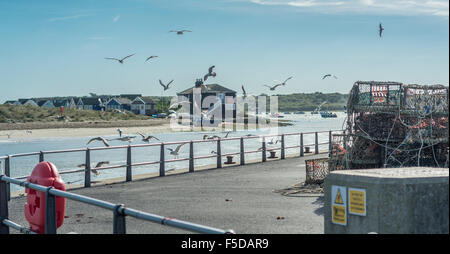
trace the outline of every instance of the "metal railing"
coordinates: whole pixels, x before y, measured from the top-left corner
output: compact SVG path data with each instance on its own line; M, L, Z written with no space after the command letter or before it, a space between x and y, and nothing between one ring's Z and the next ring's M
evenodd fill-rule
M182 161L189 161L188 172L195 172L195 160L213 158L217 158L216 167L222 169L222 157L240 155L240 165L246 165L245 155L253 153L261 153L261 162L267 162L267 152L280 150L280 158L285 160L286 154L286 150L291 149L300 148L299 156L304 157L306 147L314 147L314 154L319 154L319 145L328 145L328 154L331 153L332 138L333 132L343 132L343 130L329 130L331 131L306 132L248 136L199 140L181 141L117 146L86 148L34 152L28 153L14 154L1 157L4 161L4 176L11 177L11 159L19 157L38 156L40 162L44 161L45 155L52 154L81 152L85 152L85 169L66 170L59 172L61 175L75 173L84 172L84 187L91 187L91 171L95 170L99 171L103 170L121 168L126 168L125 177L126 181L132 181L132 167L159 164L159 176L165 176L166 172L166 163ZM95 167L91 168L91 151L112 150L115 149L126 149L127 153L126 164ZM160 146L160 160L153 161L133 163L131 154L132 148L154 147ZM182 144L189 144L189 157L185 158L165 159L165 147L169 145L179 145ZM216 154L198 156L194 156L194 144L201 143L207 143L215 141L217 145ZM233 141L240 140L239 152L227 153L222 153L221 147L222 142ZM251 139L261 139L261 147L256 150L251 150L245 151L245 141ZM276 137L280 138L280 148L267 148L266 138L273 138ZM290 146L286 146L286 139L293 136L298 136L300 145ZM319 143L318 135L321 133L328 133L329 138L327 142ZM314 143L310 144L304 144L304 135L314 135ZM10 186L8 182L7 187L7 197L10 201ZM29 176L20 176L13 179L25 179Z
M56 211L56 197L61 197L107 209L113 212L113 234L126 234L126 216L133 217L142 220L199 233L206 234L234 234L234 230L224 230L193 223L153 214L126 207L122 204L115 204L101 200L60 190L54 188L31 183L26 181L21 181L0 174L0 234L9 234L9 228L11 227L23 233L30 234L36 234L33 231L9 220L8 217L8 205L6 187L10 183L45 193L45 234L57 234Z

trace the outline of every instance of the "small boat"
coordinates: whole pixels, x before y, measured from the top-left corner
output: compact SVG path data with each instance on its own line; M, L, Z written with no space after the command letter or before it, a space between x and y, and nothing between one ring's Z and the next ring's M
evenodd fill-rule
M324 118L337 118L337 114L336 113L328 112L321 112L321 117Z
M305 112L303 111L299 111L295 112L295 114L305 114Z

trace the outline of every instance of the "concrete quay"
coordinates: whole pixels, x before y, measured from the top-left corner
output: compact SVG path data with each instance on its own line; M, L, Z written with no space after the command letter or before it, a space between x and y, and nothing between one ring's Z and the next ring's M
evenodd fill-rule
M236 233L247 234L324 234L323 203L323 195L309 194L293 197L284 196L273 191L290 187L305 180L305 159L322 158L327 155L320 154L301 157L287 158L283 160L270 160L264 163L254 163L241 166L229 166L219 169L205 169L190 173L174 173L161 177L141 178L133 176L133 182L124 182L101 184L95 185L89 188L81 188L68 190L71 192L114 203L121 203L128 207L150 213L223 229L233 229ZM81 234L111 234L113 229L112 212L104 209L70 200L66 200L66 217L64 223L58 230L59 234L74 232ZM142 234L191 233L187 231L127 217L127 234ZM27 197L19 196L14 196L9 203L10 220L27 227L23 209ZM18 233L18 231L11 229L11 233Z

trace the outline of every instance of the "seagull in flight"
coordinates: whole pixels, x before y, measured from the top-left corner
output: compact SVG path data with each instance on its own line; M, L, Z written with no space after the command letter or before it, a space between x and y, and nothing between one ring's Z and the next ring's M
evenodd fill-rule
M131 143L132 141L135 137L136 136L125 136L123 137L111 139L108 139L108 141L118 140L120 141L127 142Z
M97 138L93 138L88 141L87 145L94 141L101 141L103 142L105 146L109 147L110 146L106 139L105 139L102 137L95 137Z
M323 76L322 81L324 79L332 76L333 77L336 79L338 78L334 75L328 74L327 74Z
M154 58L159 57L157 56L151 56L147 58L146 61L146 62L151 59Z
M110 164L109 163L109 161L101 161L100 163L99 161L93 169L92 167L91 170L95 175L99 175L99 173L95 168L99 168L103 166L104 165ZM78 167L85 168L86 166L86 164L82 164L78 165Z
M382 35L382 34L384 30L384 26L383 28L382 23L379 23L379 36L381 39Z
M276 144L280 141L278 140L277 139L275 143L274 141L274 138L273 138L266 144L271 145Z
M169 150L171 155L175 156L175 158L177 158L179 154L180 153L178 153L181 147L187 143L183 143L183 144L178 145L175 150L171 148L167 148L167 150Z
M203 140L210 140L218 138L220 138L220 137L216 135L210 136L206 134L203 136Z
M172 30L168 32L176 32L178 36L179 35L182 35L186 32L193 32L189 30Z
M150 139L154 138L155 139L159 141L161 141L156 137L151 135L147 136L144 135L140 133L137 133L142 136L142 141L149 143Z
M247 96L246 92L243 85L242 86L243 96L244 100Z
M123 61L128 58L136 54L131 54L133 55L129 55L121 59L113 58L108 58L110 57L106 58L105 59L113 60L117 60L119 63L123 64Z
M273 91L279 86L285 86L287 81L293 78L292 76L288 78L283 82L278 84L275 84L277 85L271 87L271 86L265 85L263 85L267 87L270 88L271 91Z
M208 73L204 76L204 81L206 81L208 77L216 77L216 73L212 71L214 70L213 69L216 67L214 65L212 66L208 69Z
M165 86L161 80L159 80L160 85L164 88L164 92L165 91L169 89L169 85L175 80L172 80L166 85Z

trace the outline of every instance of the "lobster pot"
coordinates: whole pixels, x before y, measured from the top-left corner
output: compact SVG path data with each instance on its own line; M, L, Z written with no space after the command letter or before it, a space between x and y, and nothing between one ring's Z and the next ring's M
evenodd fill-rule
M305 183L308 184L321 184L323 183L326 176L328 175L329 171L328 162L328 158L321 158L323 159L319 159L307 160L305 161L306 165L306 179Z

